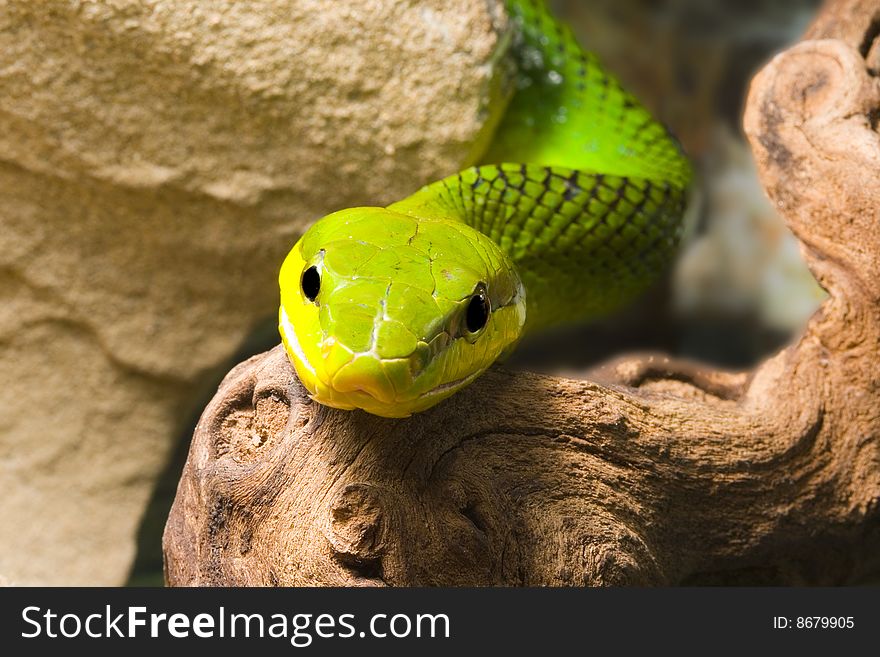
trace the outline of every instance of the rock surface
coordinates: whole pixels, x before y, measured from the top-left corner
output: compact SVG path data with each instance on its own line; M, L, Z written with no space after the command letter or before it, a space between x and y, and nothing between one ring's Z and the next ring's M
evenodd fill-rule
M0 575L19 584L116 584L124 582L134 554L136 529L157 475L204 392L198 383L221 369L257 322L275 313L277 266L299 233L316 217L343 206L390 203L423 183L461 168L493 123L490 104L505 19L498 2L463 0L400 3L390 0L327 2L275 0L255 6L227 1L212 3L59 0L48 4L11 0L0 2L0 485L4 491L0 505Z

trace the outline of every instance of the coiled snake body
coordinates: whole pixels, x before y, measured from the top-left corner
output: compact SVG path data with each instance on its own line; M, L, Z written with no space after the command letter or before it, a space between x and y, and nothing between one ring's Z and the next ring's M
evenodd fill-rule
M413 195L386 208L365 207L342 210L318 220L295 245L281 267L280 333L289 358L312 397L320 403L343 409L359 408L384 417L403 417L430 407L473 381L498 358L510 351L525 332L552 325L595 318L616 309L645 289L670 262L679 240L691 168L673 137L588 53L579 47L569 29L554 20L541 2L508 0L508 9L517 31L510 51L516 63L516 90L481 164L424 187Z

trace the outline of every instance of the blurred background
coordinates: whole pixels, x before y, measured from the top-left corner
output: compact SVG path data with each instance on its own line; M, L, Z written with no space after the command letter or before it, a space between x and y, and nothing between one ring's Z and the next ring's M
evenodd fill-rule
M466 72L491 51L471 44L475 33L492 33L492 25L474 24L478 2L342 2L330 12L317 0L274 1L257 17L240 3L156 3L152 6L62 2L49 11L15 0L0 8L0 241L0 365L0 465L9 495L0 510L8 520L0 535L0 579L13 583L162 584L161 534L199 414L231 366L277 344L275 271L303 225L335 208L389 202L456 169L486 116L464 112L468 89L486 85ZM697 165L699 190L690 235L676 267L645 298L612 319L527 340L506 366L577 376L595 363L627 351L660 351L733 369L747 368L794 339L824 296L801 260L798 245L762 192L739 122L750 77L771 56L799 38L820 3L813 0L552 0L555 11L628 87L677 135ZM428 90L450 100L446 110L429 97L422 108L418 77L431 74L431 58L445 59L450 68L422 81ZM370 81L370 66L389 68L386 80ZM415 100L397 113L399 88ZM367 130L348 129L368 116Z

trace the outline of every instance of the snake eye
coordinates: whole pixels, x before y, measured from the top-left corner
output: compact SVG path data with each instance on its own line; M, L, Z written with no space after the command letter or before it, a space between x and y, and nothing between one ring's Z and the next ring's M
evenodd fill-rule
M471 297L467 306L465 320L465 324L468 332L475 333L484 328L488 320L490 313L490 303L484 291L479 291Z
M310 301L314 302L319 294L321 282L320 274L317 267L313 265L309 267L303 272L301 280L301 287L304 295Z

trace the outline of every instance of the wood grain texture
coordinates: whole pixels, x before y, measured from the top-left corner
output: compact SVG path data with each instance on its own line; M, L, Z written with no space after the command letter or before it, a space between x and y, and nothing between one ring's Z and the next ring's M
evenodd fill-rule
M744 122L765 187L802 243L807 264L830 295L795 344L746 373L724 373L658 356L634 356L610 363L581 381L493 369L466 390L432 410L402 421L328 409L310 402L279 347L242 363L229 374L200 420L164 536L167 582L172 585L635 585L698 583L840 584L858 581L880 568L880 176L880 135L877 131L880 85L865 59L871 52L877 2L828 2L811 30L823 38L804 41L772 60L753 80Z

